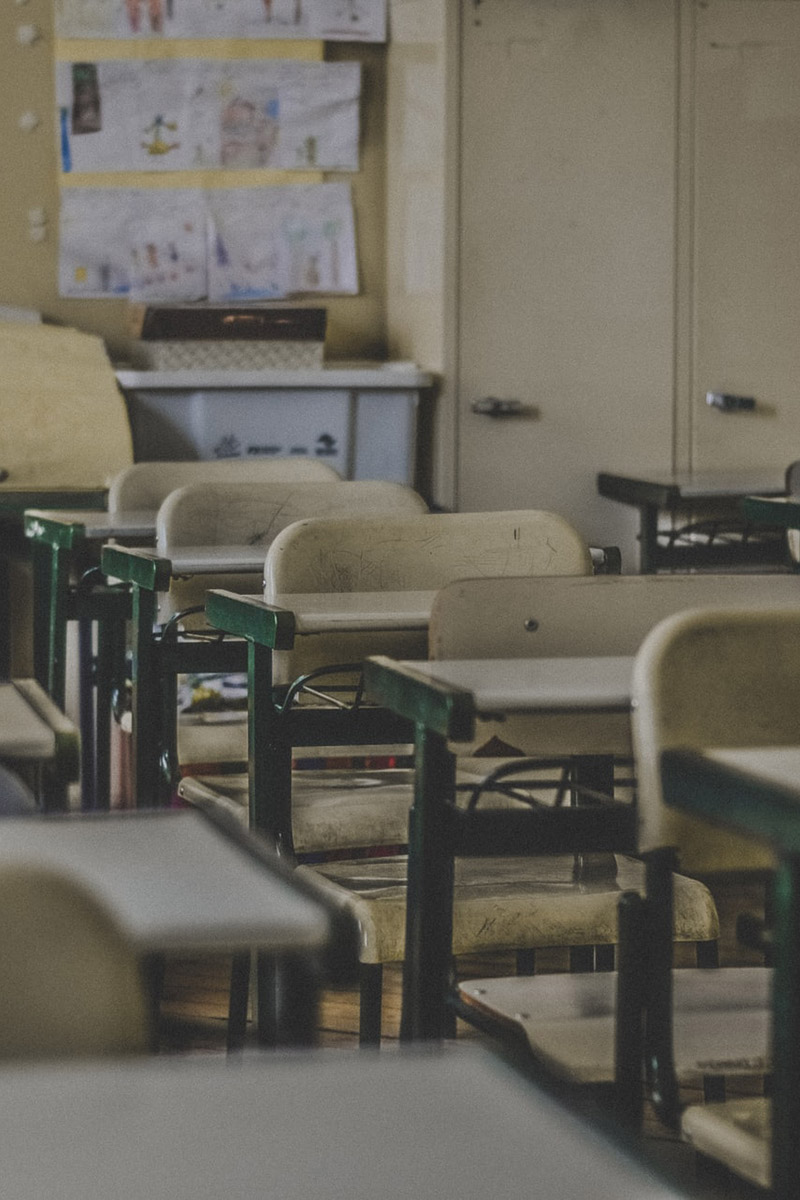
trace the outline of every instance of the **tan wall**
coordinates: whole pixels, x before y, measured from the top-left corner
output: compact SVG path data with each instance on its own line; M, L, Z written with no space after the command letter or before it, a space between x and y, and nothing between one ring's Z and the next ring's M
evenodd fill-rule
M21 5L9 0L0 7L0 44L5 48L0 98L3 154L2 187L0 194L0 242L3 266L0 303L39 310L48 318L104 336L114 357L125 358L129 340L129 306L124 300L76 300L59 298L57 284L58 218L57 160L54 126L52 0L29 0ZM360 296L324 299L329 318L328 357L381 357L386 351L384 236L385 176L384 128L386 47L329 44L325 56L332 61L359 58L364 63L361 170L355 175L329 175L324 178L347 178L353 181L361 275ZM45 240L36 243L29 238L29 210L42 207L47 219ZM42 35L32 46L20 46L15 38L19 25L35 25ZM35 130L25 134L18 125L21 114L33 111L40 120Z

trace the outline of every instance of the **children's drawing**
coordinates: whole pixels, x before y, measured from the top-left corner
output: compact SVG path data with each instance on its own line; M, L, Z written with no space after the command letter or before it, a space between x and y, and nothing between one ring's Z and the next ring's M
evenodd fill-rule
M358 169L360 70L358 63L182 59L148 60L119 59L88 63L56 63L56 98L62 169L80 173L138 170L242 169L247 168L350 170ZM71 114L70 127L66 132L59 117L66 108Z
M56 0L56 35L62 38L144 38L157 36L167 38L323 38L341 40L381 42L386 40L386 0Z
M333 184L210 190L191 189L63 188L61 202L59 279L61 296L90 298L123 295L142 300L194 300L206 298L215 301L272 299L307 293L355 293L358 287L354 225L349 185Z
M259 102L238 94L222 107L220 126L220 163L223 167L234 168L270 167L279 137L279 118L280 106L277 88L269 88Z
M149 155L163 155L180 148L180 142L166 142L165 134L177 130L178 126L176 121L168 121L160 114L155 116L151 124L143 132L151 137L151 141L142 141L141 146Z

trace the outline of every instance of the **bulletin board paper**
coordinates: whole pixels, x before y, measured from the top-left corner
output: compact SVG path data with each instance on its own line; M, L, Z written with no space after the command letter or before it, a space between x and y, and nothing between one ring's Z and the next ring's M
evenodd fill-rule
M386 0L56 0L56 35L62 38L230 38L309 39L381 42L386 40Z
M213 169L354 170L358 168L360 64L310 62L188 59L144 61L119 59L96 62L56 62L57 125L62 173Z
M357 258L350 186L344 183L261 188L187 189L71 188L61 190L59 293L67 297L98 298L126 296L136 300L257 300L318 293L356 294L358 290Z

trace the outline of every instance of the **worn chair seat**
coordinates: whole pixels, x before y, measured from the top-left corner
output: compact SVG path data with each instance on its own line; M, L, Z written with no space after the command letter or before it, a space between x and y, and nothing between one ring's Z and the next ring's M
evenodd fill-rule
M408 812L412 801L413 771L401 769L371 771L327 770L294 770L293 775L293 831L296 853L307 854L324 850L329 853L382 845L404 846L408 838ZM179 796L190 803L204 802L231 813L246 825L248 821L248 780L246 775L187 777L179 785Z
M730 1170L762 1188L770 1188L772 1180L771 1161L771 1101L762 1097L749 1098L689 1107L684 1113L681 1123L681 1133L684 1140L693 1145L696 1150L710 1158L725 1163Z
M524 1036L535 1055L557 1075L579 1084L611 1083L614 1079L616 972L586 975L490 978L461 981L457 987L463 1003L500 1020ZM761 966L742 968L673 971L674 1032L676 1073L682 1084L698 1084L704 1075L762 1075L770 1069L768 1009L771 971Z
M456 859L453 947L454 955L532 948L614 944L617 939L617 907L620 893L627 890L645 891L643 865L625 856L603 855L605 869L576 885L571 854L544 857ZM357 919L361 932L361 961L367 963L402 962L405 949L406 885L407 858L403 856L354 862L342 861L298 869L310 873ZM718 919L711 895L703 886L685 878L675 880L675 939L694 943L718 937Z

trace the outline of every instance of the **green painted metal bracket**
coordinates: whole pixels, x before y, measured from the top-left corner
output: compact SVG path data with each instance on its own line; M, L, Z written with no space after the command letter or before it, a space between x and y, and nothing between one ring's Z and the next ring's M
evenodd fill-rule
M754 523L771 525L789 529L800 529L800 497L778 497L748 496L741 501L741 506L744 516Z
M106 577L123 580L133 583L149 591L159 592L168 590L171 577L171 562L145 549L111 545L103 547L101 555L101 568Z
M206 619L210 625L275 650L287 650L293 648L295 635L295 620L292 612L266 603L260 597L243 595L220 589L215 589L206 593Z
M46 544L54 548L71 550L85 539L85 526L84 522L68 521L62 521L44 516L35 510L28 510L24 515L24 533L26 537Z
M427 729L455 741L469 741L474 737L475 711L472 693L467 690L444 684L413 669L412 665L383 656L373 656L366 660L364 669L365 689L367 696L402 716L422 725Z

